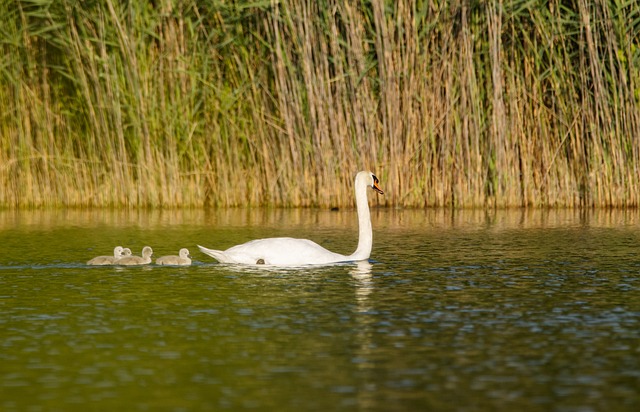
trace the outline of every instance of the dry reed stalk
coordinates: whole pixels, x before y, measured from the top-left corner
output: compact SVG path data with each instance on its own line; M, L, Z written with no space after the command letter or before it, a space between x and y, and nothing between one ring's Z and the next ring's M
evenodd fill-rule
M483 4L373 1L368 3L287 1L242 5L218 1L160 1L153 7L114 0L84 8L69 0L44 4L14 0L0 5L7 39L1 40L0 101L0 205L13 207L50 205L151 207L271 205L290 206L352 206L351 179L356 169L373 169L383 181L387 194L377 202L405 206L570 206L637 206L640 200L640 151L639 68L640 5L602 1L547 2L543 8L515 0Z

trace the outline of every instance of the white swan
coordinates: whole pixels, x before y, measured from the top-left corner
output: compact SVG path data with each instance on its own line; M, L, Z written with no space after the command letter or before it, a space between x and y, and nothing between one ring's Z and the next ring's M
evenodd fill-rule
M161 265L174 265L187 266L191 264L191 259L189 254L189 250L185 248L181 248L179 252L179 256L172 255L166 256L161 257L156 260L156 264Z
M119 259L114 263L117 265L142 265L151 263L151 257L153 253L152 248L146 245L142 250L142 257L138 256L126 256Z
M356 174L355 183L355 193L359 226L359 234L357 250L352 255L344 255L332 252L310 240L284 237L280 238L271 238L255 240L232 247L224 251L210 249L197 245L201 251L222 263L229 263L254 265L261 264L281 266L293 266L317 264L327 264L340 262L364 260L369 258L372 247L372 229L366 189L370 187L380 194L385 194L379 186L379 181L373 173L366 171L362 171Z
M124 249L120 246L116 246L112 256L98 256L94 258L87 262L87 265L111 265L115 263L115 261L121 258Z

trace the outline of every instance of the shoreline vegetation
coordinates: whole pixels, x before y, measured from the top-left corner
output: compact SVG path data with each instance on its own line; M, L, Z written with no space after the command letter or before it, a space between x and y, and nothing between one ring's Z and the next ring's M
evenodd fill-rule
M412 207L638 207L640 201L640 2L607 0L458 2L410 1L285 1L159 0L150 2L50 0L6 0L0 6L0 207L188 207L217 206L340 207L353 205L352 183L357 170L369 169L379 177L386 194L376 201L381 205Z

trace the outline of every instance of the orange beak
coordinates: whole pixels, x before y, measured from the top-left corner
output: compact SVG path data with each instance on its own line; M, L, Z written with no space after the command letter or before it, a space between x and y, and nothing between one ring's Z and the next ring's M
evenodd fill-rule
M384 191L380 188L378 180L376 179L373 184L372 188L378 193L383 195L384 193Z

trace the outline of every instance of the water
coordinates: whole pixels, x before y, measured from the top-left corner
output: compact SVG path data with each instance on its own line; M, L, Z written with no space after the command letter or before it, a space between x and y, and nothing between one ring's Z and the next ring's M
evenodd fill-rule
M0 411L166 410L171 411L249 410L310 411L345 410L380 411L448 410L471 411L521 410L588 411L636 410L640 405L640 213L636 211L501 211L496 212L431 210L423 211L373 210L374 248L370 262L293 270L246 269L221 265L197 251L196 244L224 248L258 237L283 236L308 237L337 252L351 253L356 244L355 211L276 210L133 212L90 211L0 212ZM95 255L108 254L116 244L132 248L137 255L145 244L153 246L156 257L188 247L194 259L193 267L86 267L85 262Z

